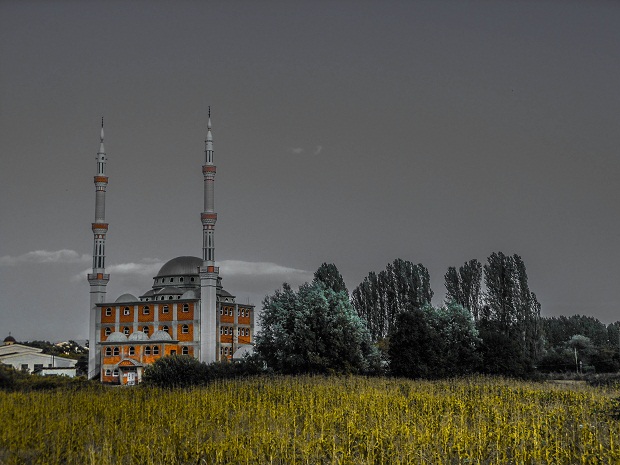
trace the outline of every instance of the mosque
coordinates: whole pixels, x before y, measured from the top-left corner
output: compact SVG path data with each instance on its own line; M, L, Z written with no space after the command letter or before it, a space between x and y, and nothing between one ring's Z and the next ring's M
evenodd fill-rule
M97 155L97 169L94 181L96 188L95 221L92 225L94 240L92 272L87 275L90 289L89 363L88 368L89 378L98 378L105 383L133 385L141 381L145 367L161 357L171 355L187 355L207 363L238 358L251 351L254 337L254 305L237 303L234 296L222 288L219 269L215 264L215 252L214 239L217 214L214 209L214 186L216 171L209 109L204 162L202 169L204 181L204 209L201 215L203 234L202 258L187 256L174 258L165 263L154 278L153 286L141 295L124 294L112 301L106 299L106 287L111 276L105 272L105 246L108 224L105 220L105 198L108 181L105 169L107 160L104 145L104 133L102 120L99 151Z

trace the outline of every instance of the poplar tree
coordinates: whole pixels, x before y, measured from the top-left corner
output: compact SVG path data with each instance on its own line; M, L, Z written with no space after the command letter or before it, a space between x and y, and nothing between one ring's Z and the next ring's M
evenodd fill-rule
M421 264L414 265L412 262L400 259L396 259L377 275L372 271L353 292L351 298L354 307L358 313L366 322L367 326L374 341L378 341L388 336L394 326L397 316L403 312L421 308L432 300L433 292L430 285L430 276L427 269Z
M446 303L454 302L469 310L475 321L479 320L481 297L482 269L482 265L477 259L473 259L457 269L454 267L449 267L445 275L446 299Z
M524 262L519 255L506 256L501 252L490 254L484 268L484 279L486 290L484 297L484 306L481 311L480 322L481 335L485 341L487 358L515 359L515 371L507 366L506 372L514 371L516 375L520 371L531 369L540 356L542 349L542 334L540 316L540 305L534 293L530 291ZM506 367L506 360L502 360L494 365Z

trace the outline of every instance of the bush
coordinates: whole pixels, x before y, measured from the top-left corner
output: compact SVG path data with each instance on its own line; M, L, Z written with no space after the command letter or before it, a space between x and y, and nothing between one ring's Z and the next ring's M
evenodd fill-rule
M174 355L162 357L146 368L143 379L143 384L147 386L154 386L168 388L202 386L219 379L230 379L257 375L264 372L262 361L256 356L250 356L241 361L227 362L216 362L207 364L189 356Z

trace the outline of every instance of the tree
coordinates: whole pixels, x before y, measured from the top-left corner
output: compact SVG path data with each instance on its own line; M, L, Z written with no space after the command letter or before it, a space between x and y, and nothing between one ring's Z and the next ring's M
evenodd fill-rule
M372 344L366 327L349 302L348 297L344 292L336 292L330 287L326 287L319 279L310 284L306 283L296 292L286 283L271 296L267 296L263 302L263 310L260 316L261 331L256 338L256 350L270 368L278 372L290 374L307 373L363 373L372 371L378 368L379 360L378 351Z
M396 259L377 275L372 271L352 293L352 303L359 315L365 320L373 340L378 341L388 336L392 330L397 316L405 310L415 308L420 309L432 299L433 293L430 286L430 276L427 269L421 264L415 265L411 262L400 259Z
M437 378L462 375L475 371L479 364L478 346L481 342L470 312L452 301L449 305L437 308L429 304L420 309L413 308L398 315L394 330L390 337L389 353L390 357L390 369L396 376Z
M534 293L529 290L528 281L525 266L519 255L507 256L500 252L491 254L484 266L484 278L486 289L484 300L485 305L481 311L480 320L481 335L487 336L485 352L489 357L495 357L494 348L488 345L492 340L501 346L505 356L517 360L517 366L522 367L524 363L529 366L530 371L542 354L542 333L540 319L540 306ZM498 332L499 336L490 337L493 331Z
M435 349L440 342L439 336L427 319L425 312L418 308L412 308L408 311L402 312L396 316L394 328L390 336L389 354L390 360L390 370L393 375L412 378L427 378L432 376L439 363L438 353Z
M331 288L335 292L345 292L348 297L349 293L343 278L335 264L331 264L323 263L314 274L314 281L321 281L327 288Z
M482 265L477 259L472 259L459 268L458 273L455 267L450 267L445 275L446 298L446 302L453 301L469 310L476 321L479 319L481 292L482 272Z

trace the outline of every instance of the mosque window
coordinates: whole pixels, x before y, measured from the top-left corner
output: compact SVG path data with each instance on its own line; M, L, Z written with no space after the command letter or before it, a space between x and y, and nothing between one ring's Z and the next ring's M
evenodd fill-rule
M190 279L191 282L194 282L195 280L194 276L193 278L192 276Z
M224 354L223 353L223 347L220 347L220 355Z
M189 326L187 325L183 325L182 328L182 334L188 334L189 332Z
M182 350L182 355L189 355L189 351L188 347L183 347Z
M129 307L124 307L123 311L123 315L126 316L130 315L130 311Z
M131 356L135 355L135 347L131 346L130 348L129 346L129 355Z
M123 327L123 334L127 336L130 334L130 330L129 327Z
M187 304L183 304L183 310L181 310L185 313L189 312L189 305Z
M105 314L107 316L111 316L112 314L112 309L108 307L107 309L106 307Z
M146 315L150 314L150 310L149 306L145 306L143 309L143 314Z
M105 372L105 376L111 376L112 373L110 369L106 369Z
M117 369L116 368L113 372L113 377L118 377L119 375L119 370Z
M112 332L110 327L106 327L104 331L105 336L109 336L111 333Z
M105 350L105 355L107 356L111 356L112 354L112 349L109 347L108 346Z
M170 283L174 282L174 278L170 278Z
M119 347L114 347L113 351L113 355L115 356L119 356L120 352L120 351Z
M173 297L171 294L169 297L169 300L172 300L173 298Z
M220 315L223 315L224 312L223 307L220 307Z
M149 328L148 326L144 326L142 329L143 333L147 335L149 334Z
M169 333L169 327L166 325L165 325L162 327L162 331Z
M152 351L153 355L159 355L159 347L157 346L153 346L153 347Z
M146 346L144 350L145 355L150 355L151 353L151 348L150 346Z
M184 282L184 278L182 277L180 277L179 280L180 282Z
M162 308L162 313L165 314L169 313L169 307L168 305L164 305Z

